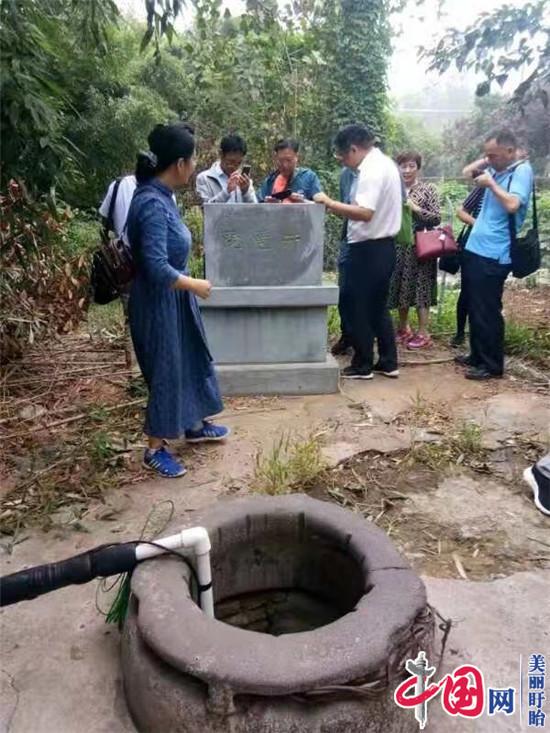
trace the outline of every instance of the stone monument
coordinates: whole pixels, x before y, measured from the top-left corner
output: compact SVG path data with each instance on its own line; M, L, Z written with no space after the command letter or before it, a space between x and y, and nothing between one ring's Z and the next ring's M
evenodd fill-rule
M204 247L206 276L214 286L210 299L200 304L209 343L216 365L223 394L313 394L336 392L338 383L338 365L327 352L327 307L338 302L338 287L333 284L323 284L324 206L313 204L273 205L267 204L207 204L204 208Z

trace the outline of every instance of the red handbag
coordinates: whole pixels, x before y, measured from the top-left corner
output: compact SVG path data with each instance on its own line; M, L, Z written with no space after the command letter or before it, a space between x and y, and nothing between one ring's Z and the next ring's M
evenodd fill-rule
M431 259L435 259L444 255L456 254L459 250L450 225L445 225L434 229L428 230L418 231L415 236L415 245L416 255L419 261L426 261Z

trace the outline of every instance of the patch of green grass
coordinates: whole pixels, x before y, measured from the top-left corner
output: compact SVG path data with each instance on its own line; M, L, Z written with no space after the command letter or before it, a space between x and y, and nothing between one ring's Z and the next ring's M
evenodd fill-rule
M259 450L256 456L254 477L251 487L253 491L270 495L275 495L289 493L295 488L302 488L313 480L324 468L319 441L316 436L311 436L305 439L298 439L289 433L282 435L269 451Z
M550 326L544 329L540 328L535 328L509 320L506 322L505 339L505 354L518 356L527 360L544 365L550 363Z
M439 287L438 300L438 305L430 308L430 332L432 336L448 338L450 334L455 332L456 327L456 305L459 295L459 290L455 288L446 287L443 302L441 302L441 287ZM409 321L410 325L413 330L418 327L418 322L417 313L415 308L409 309ZM396 324L398 321L398 315L397 311L392 311L392 316Z
M542 364L550 361L550 328L535 328L507 318L505 333L505 354L518 356L527 360ZM431 333L436 337L446 338L456 329L456 305L459 294L459 289L448 289L445 293L444 302L440 308L436 307L432 308L431 317Z
M204 258L203 254L191 254L188 263L188 270L190 277L202 279L205 277L205 271Z
M409 455L409 463L420 463L425 465L433 471L444 471L452 465L476 463L483 459L485 452L482 443L482 428L477 424L471 421L464 421L445 433L440 440L433 442L413 442Z
M507 319L505 334L505 354L512 356L516 356L543 366L550 364L550 328L536 328ZM430 323L430 330L433 337L446 341L456 330L456 305L460 292L458 288L452 287L445 290L443 302L441 304L441 287L439 294L440 304L431 308ZM328 307L327 318L328 334L330 339L337 338L340 334L340 320L337 305ZM416 309L410 308L410 324L413 329L418 325ZM397 322L397 314L394 310L392 316Z
M111 444L111 440L108 433L100 430L92 438L89 444L89 457L94 467L99 470L105 469L112 458L114 454Z
M122 336L124 331L124 316L120 298L110 303L103 305L91 303L88 310L88 330L91 335L110 334L117 337Z
M429 402L425 396L417 389L414 397L411 398L412 408L412 413L411 418L416 425L427 419L433 414L434 408L433 404Z
M439 305L431 308L431 319L430 328L432 335L437 336L441 335L446 337L455 332L456 326L456 306L460 291L457 289L452 289L447 287L444 294L443 302L441 302L441 288L439 288Z
M464 421L459 427L456 433L451 436L451 441L454 448L462 454L470 456L478 456L483 453L482 440L482 429L477 423L470 421Z
M327 316L327 322L328 332L329 338L338 338L340 335L341 326L340 322L340 318L338 308L335 304L328 307Z
M443 471L452 461L452 456L447 443L441 442L427 443L419 442L413 444L410 450L407 461L409 465L422 464L434 471Z
M141 374L136 376L132 376L129 381L127 389L129 396L135 399L148 397L148 390L143 377Z
M77 210L74 214L73 218L67 223L67 235L65 245L68 256L75 256L86 255L90 254L100 246L100 236L101 226L99 220L91 217Z

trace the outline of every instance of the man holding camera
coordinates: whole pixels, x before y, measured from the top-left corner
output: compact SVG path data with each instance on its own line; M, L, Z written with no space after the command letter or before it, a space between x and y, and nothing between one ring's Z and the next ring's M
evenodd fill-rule
M220 144L220 158L209 169L198 174L196 182L196 190L203 203L258 203L250 175L250 166L242 164L248 148L243 138L235 134L224 136Z
M506 129L489 134L485 143L485 157L466 166L462 174L474 177L476 185L485 189L482 206L468 239L463 257L463 282L470 325L470 355L455 358L457 362L467 367L466 378L474 380L483 380L502 377L504 369L504 340L505 326L502 314L502 299L505 280L511 270L511 225L518 233L524 223L533 186L533 170L527 160L518 160L516 137Z

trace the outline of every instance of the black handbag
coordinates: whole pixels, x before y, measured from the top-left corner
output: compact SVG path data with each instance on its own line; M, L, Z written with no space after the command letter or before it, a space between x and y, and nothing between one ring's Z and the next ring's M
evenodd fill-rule
M524 278L534 273L540 268L541 262L541 256L540 239L538 229L538 220L536 204L536 192L534 183L533 182L532 201L532 226L524 236L518 238L516 228L515 215L510 214L508 219L511 240L510 255L512 266L512 273L515 278ZM512 178L511 176L507 186L509 191Z
M461 256L467 242L469 235L472 230L472 226L465 224L457 238L458 252L442 256L439 260L439 270L453 275L457 274L461 266Z

